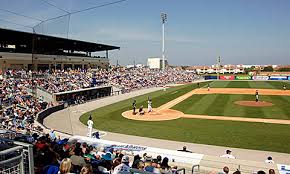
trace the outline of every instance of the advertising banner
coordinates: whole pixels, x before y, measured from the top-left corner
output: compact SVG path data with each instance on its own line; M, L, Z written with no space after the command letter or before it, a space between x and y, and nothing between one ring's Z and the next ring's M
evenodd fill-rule
M252 79L255 80L269 80L269 76L253 76Z
M235 76L220 76L220 79L223 80L235 80Z
M212 80L217 79L217 76L205 76L205 80Z
M238 80L252 80L252 77L250 76L235 76L235 79Z
M290 174L290 166L288 165L281 164L277 164L278 169L280 174Z
M290 76L288 76L288 80L290 80Z
M270 80L287 80L287 76L270 76Z

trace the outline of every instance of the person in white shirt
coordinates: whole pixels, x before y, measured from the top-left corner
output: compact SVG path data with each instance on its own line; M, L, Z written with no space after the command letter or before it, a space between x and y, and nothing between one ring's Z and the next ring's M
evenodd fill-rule
M125 173L130 172L129 161L129 156L126 155L122 157L121 164L120 164L117 166L115 168L112 174L121 174L125 172Z
M265 161L265 163L274 164L275 163L270 155Z
M94 124L92 120L92 116L90 115L88 122L87 120L88 132L88 137L92 138L90 137L92 137L92 133L93 125Z
M226 154L225 154L219 157L226 158L236 159L237 158L232 155L231 154L231 150L226 150Z

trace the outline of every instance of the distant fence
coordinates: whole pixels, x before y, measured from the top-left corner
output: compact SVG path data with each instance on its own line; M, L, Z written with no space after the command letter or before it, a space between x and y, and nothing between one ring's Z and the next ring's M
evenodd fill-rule
M255 80L259 81L258 80L262 81L273 80L290 80L290 76L265 76L259 75L255 76L241 75L227 75L213 76L207 75L209 76L204 76L204 79L207 80L218 80L216 79L225 80Z
M37 121L41 124L43 125L43 120L48 116L53 113L61 110L65 108L65 104L61 104L56 106L50 107L40 112L37 117Z

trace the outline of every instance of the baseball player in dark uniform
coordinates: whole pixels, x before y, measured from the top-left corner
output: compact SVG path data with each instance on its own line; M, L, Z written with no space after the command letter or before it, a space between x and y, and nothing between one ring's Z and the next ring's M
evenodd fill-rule
M283 88L283 90L286 90L286 85L284 83Z
M259 93L257 89L255 93L256 101L257 103L259 100Z
M132 105L133 109L133 115L137 114L136 113L136 100L134 100Z

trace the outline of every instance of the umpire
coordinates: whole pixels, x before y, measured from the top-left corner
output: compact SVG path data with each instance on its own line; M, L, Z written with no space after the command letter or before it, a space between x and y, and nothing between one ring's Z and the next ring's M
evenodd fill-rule
M133 115L137 114L136 113L136 100L134 100L132 105L133 109Z

